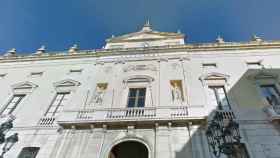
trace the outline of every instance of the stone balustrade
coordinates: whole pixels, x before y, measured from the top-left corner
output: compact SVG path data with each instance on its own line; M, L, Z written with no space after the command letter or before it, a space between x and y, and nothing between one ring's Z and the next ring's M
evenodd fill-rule
M160 121L168 120L172 121L189 119L192 120L198 120L203 119L207 116L204 112L204 106L171 106L167 107L156 107L122 108L114 108L92 109L68 110L63 112L58 119L58 124L63 125L63 124L96 123L108 123L126 121L124 122L131 121Z
M54 126L57 124L54 124L55 120L55 117L44 117L40 118L40 119L38 123L38 126L47 127Z

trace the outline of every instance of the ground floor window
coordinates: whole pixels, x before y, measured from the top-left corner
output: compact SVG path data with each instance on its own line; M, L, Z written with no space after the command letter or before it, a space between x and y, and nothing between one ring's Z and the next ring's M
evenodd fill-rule
M38 153L40 148L38 147L24 147L20 153L18 157L19 158L36 158L36 156Z

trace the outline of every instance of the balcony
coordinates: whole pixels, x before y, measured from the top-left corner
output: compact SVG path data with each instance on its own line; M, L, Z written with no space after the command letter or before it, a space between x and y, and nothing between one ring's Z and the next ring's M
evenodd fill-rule
M203 106L181 106L177 107L171 106L173 107L155 107L133 108L115 108L93 109L71 110L65 111L61 114L57 121L59 125L64 126L72 125L93 124L119 124L132 122L135 123L141 121L141 125L146 123L150 124L156 122L184 122L188 120L192 121L199 120L205 120L206 116L204 113L205 110Z
M55 117L43 117L39 120L38 125L38 126L43 127L51 127L56 126L55 121Z
M236 118L233 111L231 110L216 110L217 113L221 115L223 120L232 120L236 119Z
M268 106L264 108L264 110L267 114L269 118L270 121L275 121L280 120L280 105L276 105L272 106Z

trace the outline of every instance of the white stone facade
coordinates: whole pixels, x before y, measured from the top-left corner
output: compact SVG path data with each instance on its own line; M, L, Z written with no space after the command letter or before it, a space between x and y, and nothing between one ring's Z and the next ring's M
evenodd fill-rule
M165 33L153 31L148 24L141 31L107 40L107 44L104 49L86 51L82 51L72 48L70 53L48 54L44 52L27 56L5 55L0 60L0 97L2 116L4 120L3 111L14 94L26 94L11 114L15 116L13 132L19 133L19 140L5 156L11 158L16 158L24 147L41 147L35 158L108 158L113 147L121 142L134 141L144 144L148 151L148 158L208 158L213 157L209 149L205 133L207 122L217 108L210 95L208 86L225 86L230 106L240 124L242 141L246 146L250 158L279 158L280 152L279 120L280 113L277 113L277 105L273 109L262 95L260 87L263 84L275 85L279 89L280 61L280 42L253 41L246 43L233 43L229 42L193 45L184 43L184 36L180 33ZM146 88L144 107L128 108L128 100L129 88L140 88ZM57 93L70 93L60 112L53 116L46 115ZM177 90L177 100L173 95L174 85L180 86Z

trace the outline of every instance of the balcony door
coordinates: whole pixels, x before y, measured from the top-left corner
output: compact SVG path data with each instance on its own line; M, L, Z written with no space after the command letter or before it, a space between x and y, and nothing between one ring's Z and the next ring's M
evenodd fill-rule
M144 107L145 105L146 92L146 88L129 88L128 98L127 107L129 108Z

